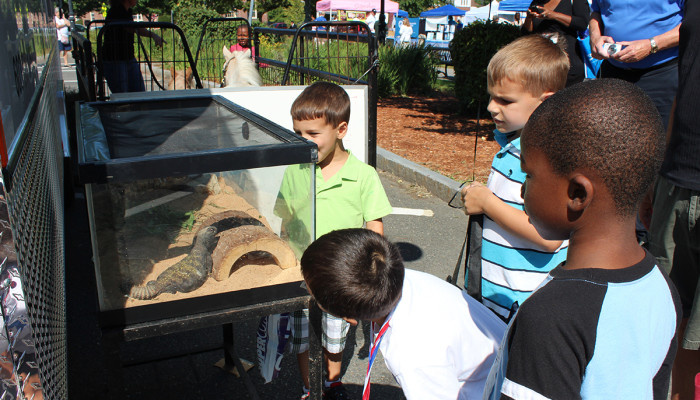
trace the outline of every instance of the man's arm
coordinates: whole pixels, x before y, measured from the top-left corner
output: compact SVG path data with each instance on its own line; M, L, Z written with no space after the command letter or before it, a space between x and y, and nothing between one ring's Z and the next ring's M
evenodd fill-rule
M159 35L154 32L144 28L138 28L137 32L139 36L144 37L149 37L153 39L156 45L156 46L160 47L165 42Z
M494 195L488 187L478 183L474 183L462 189L462 199L465 206L466 215L485 214L502 228L513 234L530 241L545 251L552 252L556 250L561 246L562 242L543 239L530 222L525 212L510 206Z
M602 47L604 43L615 43L614 39L608 36L603 36L604 26L599 12L596 11L591 13L591 17L589 21L589 38L592 51L591 54L595 59L606 59L610 58L607 52Z
M612 56L611 58L627 63L637 62L649 56L652 50L651 42L651 38L632 41L620 41L618 43L624 46L620 52ZM657 45L658 51L663 50L679 46L679 29L681 24L679 24L672 29L660 35L654 36L653 38Z

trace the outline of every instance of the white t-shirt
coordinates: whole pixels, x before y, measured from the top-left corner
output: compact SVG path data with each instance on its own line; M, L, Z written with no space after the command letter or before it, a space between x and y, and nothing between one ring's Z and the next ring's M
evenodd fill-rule
M60 28L57 28L57 34L58 40L62 42L63 43L68 43L69 41L69 29L67 25L69 23L63 18L56 16L55 15L54 19L57 26L61 24L64 24L64 26Z
M379 346L387 366L401 387L407 400L426 400L435 399L454 400L461 396L469 398L481 398L487 376L498 350L506 325L492 312L480 303L468 296L464 297L458 288L430 274L406 269L401 299L397 305L389 322L389 327Z
M377 19L374 14L369 14L366 18L365 22L369 27L370 30L373 34L375 31L375 26L374 26Z
M413 30L411 26L407 26L402 24L401 23L400 28L399 35L400 33L399 42L402 43L410 42L411 40L411 35L413 34Z

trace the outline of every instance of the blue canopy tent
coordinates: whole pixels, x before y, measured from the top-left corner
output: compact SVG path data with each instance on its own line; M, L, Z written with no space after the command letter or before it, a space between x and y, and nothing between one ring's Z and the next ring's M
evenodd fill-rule
M463 16L466 12L452 5L446 5L432 10L425 11L420 14L420 17L434 17L455 16Z
M399 18L408 18L409 16L408 12L403 10L398 9L397 16Z
M504 11L523 12L527 10L531 3L531 0L502 0L499 5L499 10Z

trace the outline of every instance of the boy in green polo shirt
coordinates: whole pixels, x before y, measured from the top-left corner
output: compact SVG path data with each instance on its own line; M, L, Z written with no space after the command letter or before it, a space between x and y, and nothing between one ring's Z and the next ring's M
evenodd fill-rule
M370 166L363 163L343 147L342 139L347 134L350 111L350 100L345 90L336 84L325 82L316 82L304 90L291 106L294 132L318 145L318 162L316 166L316 238L334 230L363 227L383 235L383 217L391 213L392 209L376 171ZM309 244L310 229L299 216L310 215L310 199L300 188L310 187L308 166L297 165L286 168L274 213L282 218L284 230L299 256L303 250L298 244ZM322 341L327 376L324 387L324 399L329 400L349 398L341 382L341 361L349 323L324 312L322 323L323 330ZM294 328L293 349L296 353L304 385L303 399L308 397L309 380L308 351L308 309L294 314Z

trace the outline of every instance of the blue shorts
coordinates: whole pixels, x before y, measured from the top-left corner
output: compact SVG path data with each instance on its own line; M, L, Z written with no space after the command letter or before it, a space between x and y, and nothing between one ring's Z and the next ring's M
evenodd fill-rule
M58 47L59 51L71 51L72 49L72 47L70 41L68 43L64 43L59 40L58 43Z

